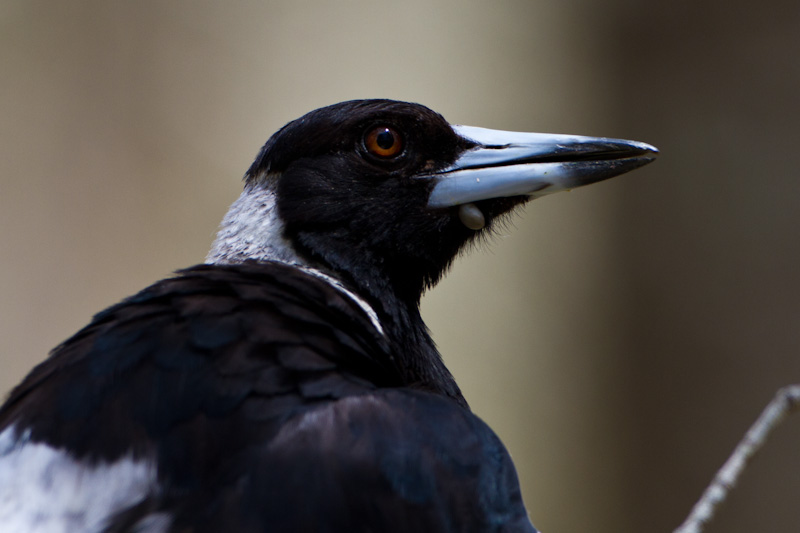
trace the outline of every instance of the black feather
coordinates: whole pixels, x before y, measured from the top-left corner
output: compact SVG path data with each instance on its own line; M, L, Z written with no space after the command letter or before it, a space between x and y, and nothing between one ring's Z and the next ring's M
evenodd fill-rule
M270 263L220 267L200 266L180 273L97 315L96 320L60 347L14 391L0 413L0 428L15 424L30 431L32 441L70 450L76 459L111 462L135 450L139 454L154 451L163 489L113 519L107 531L122 531L148 513L170 513L175 531L216 531L212 524L240 524L238 531L262 531L260 524L270 524L269 531L498 531L526 520L513 468L503 446L485 425L441 390L428 386L428 391L403 389L407 378L392 365L392 347L353 301L325 282L285 265ZM274 302L283 295L302 307L278 307ZM242 301L241 291L254 283L261 288Z
M108 533L134 532L158 522L174 532L210 533L219 531L256 532L535 532L527 517L512 462L496 435L471 413L452 376L445 367L420 316L418 305L423 290L438 280L461 247L476 235L459 222L452 209L430 210L426 205L432 183L414 176L446 167L473 144L457 135L442 117L422 106L384 100L347 102L319 110L287 125L269 140L246 175L247 187L273 189L285 237L301 260L325 272L324 276L294 265L269 261L199 265L180 272L97 314L90 324L59 346L16 387L0 410L0 433L10 427L28 443L43 443L87 467L131 457L154 462L159 481L146 494L111 513L103 528ZM388 125L404 133L404 152L389 162L365 152L364 133L377 125ZM481 207L490 219L507 211L522 200L508 199Z

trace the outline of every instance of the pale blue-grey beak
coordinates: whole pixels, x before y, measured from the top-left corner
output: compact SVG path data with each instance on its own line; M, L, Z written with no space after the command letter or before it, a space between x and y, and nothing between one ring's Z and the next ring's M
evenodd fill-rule
M658 153L656 148L646 143L624 140L570 135L512 132L456 125L453 130L476 145L465 152L450 166L428 177L436 181L427 203L432 209L466 204L487 199L516 196L528 196L533 198L594 183L638 168L654 160Z

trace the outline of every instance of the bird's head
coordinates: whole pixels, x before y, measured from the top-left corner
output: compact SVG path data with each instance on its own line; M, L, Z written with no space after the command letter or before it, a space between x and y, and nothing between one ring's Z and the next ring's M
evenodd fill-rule
M280 260L308 265L328 271L370 298L382 298L389 292L407 302L417 303L424 289L436 283L462 247L494 224L498 217L535 197L592 183L635 169L653 160L658 151L647 144L621 140L564 135L507 132L449 124L442 116L421 105L387 100L360 100L341 103L315 110L285 126L270 138L245 176L245 191L226 216L208 259L212 262L238 262L246 260Z

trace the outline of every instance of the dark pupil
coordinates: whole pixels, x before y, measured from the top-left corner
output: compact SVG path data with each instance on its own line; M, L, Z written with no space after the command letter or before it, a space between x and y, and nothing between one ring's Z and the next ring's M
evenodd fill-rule
M382 149L387 150L393 147L395 141L394 136L392 132L388 130L384 130L377 135L376 140L377 145Z

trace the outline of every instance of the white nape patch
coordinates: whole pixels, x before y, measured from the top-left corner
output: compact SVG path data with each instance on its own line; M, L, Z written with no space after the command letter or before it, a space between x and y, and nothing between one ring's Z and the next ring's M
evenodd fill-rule
M266 176L254 185L248 184L242 194L232 205L223 220L216 238L206 259L208 264L232 264L241 263L247 260L266 261L275 261L294 266L328 283L352 300L367 314L374 327L382 335L386 335L374 309L363 299L346 288L343 283L332 274L324 271L319 267L310 264L297 254L290 241L283 236L283 223L279 215L276 203L276 195L273 184L278 176Z
M0 433L0 530L4 533L93 533L102 531L110 517L138 503L157 488L157 474L155 465L151 461L135 460L129 456L110 463L101 462L94 464L83 463L72 458L66 451L54 448L42 443L31 443L27 433L18 434L13 426ZM168 530L169 521L159 515L152 515L139 522L137 531L143 533L162 533Z
M253 184L248 183L240 196L232 205L222 221L216 238L206 259L206 263L219 264L233 264L251 260L266 261L271 260L294 264L304 264L297 254L292 245L283 235L283 224L279 216L276 201L276 193L272 184L277 178L273 176L267 176Z

